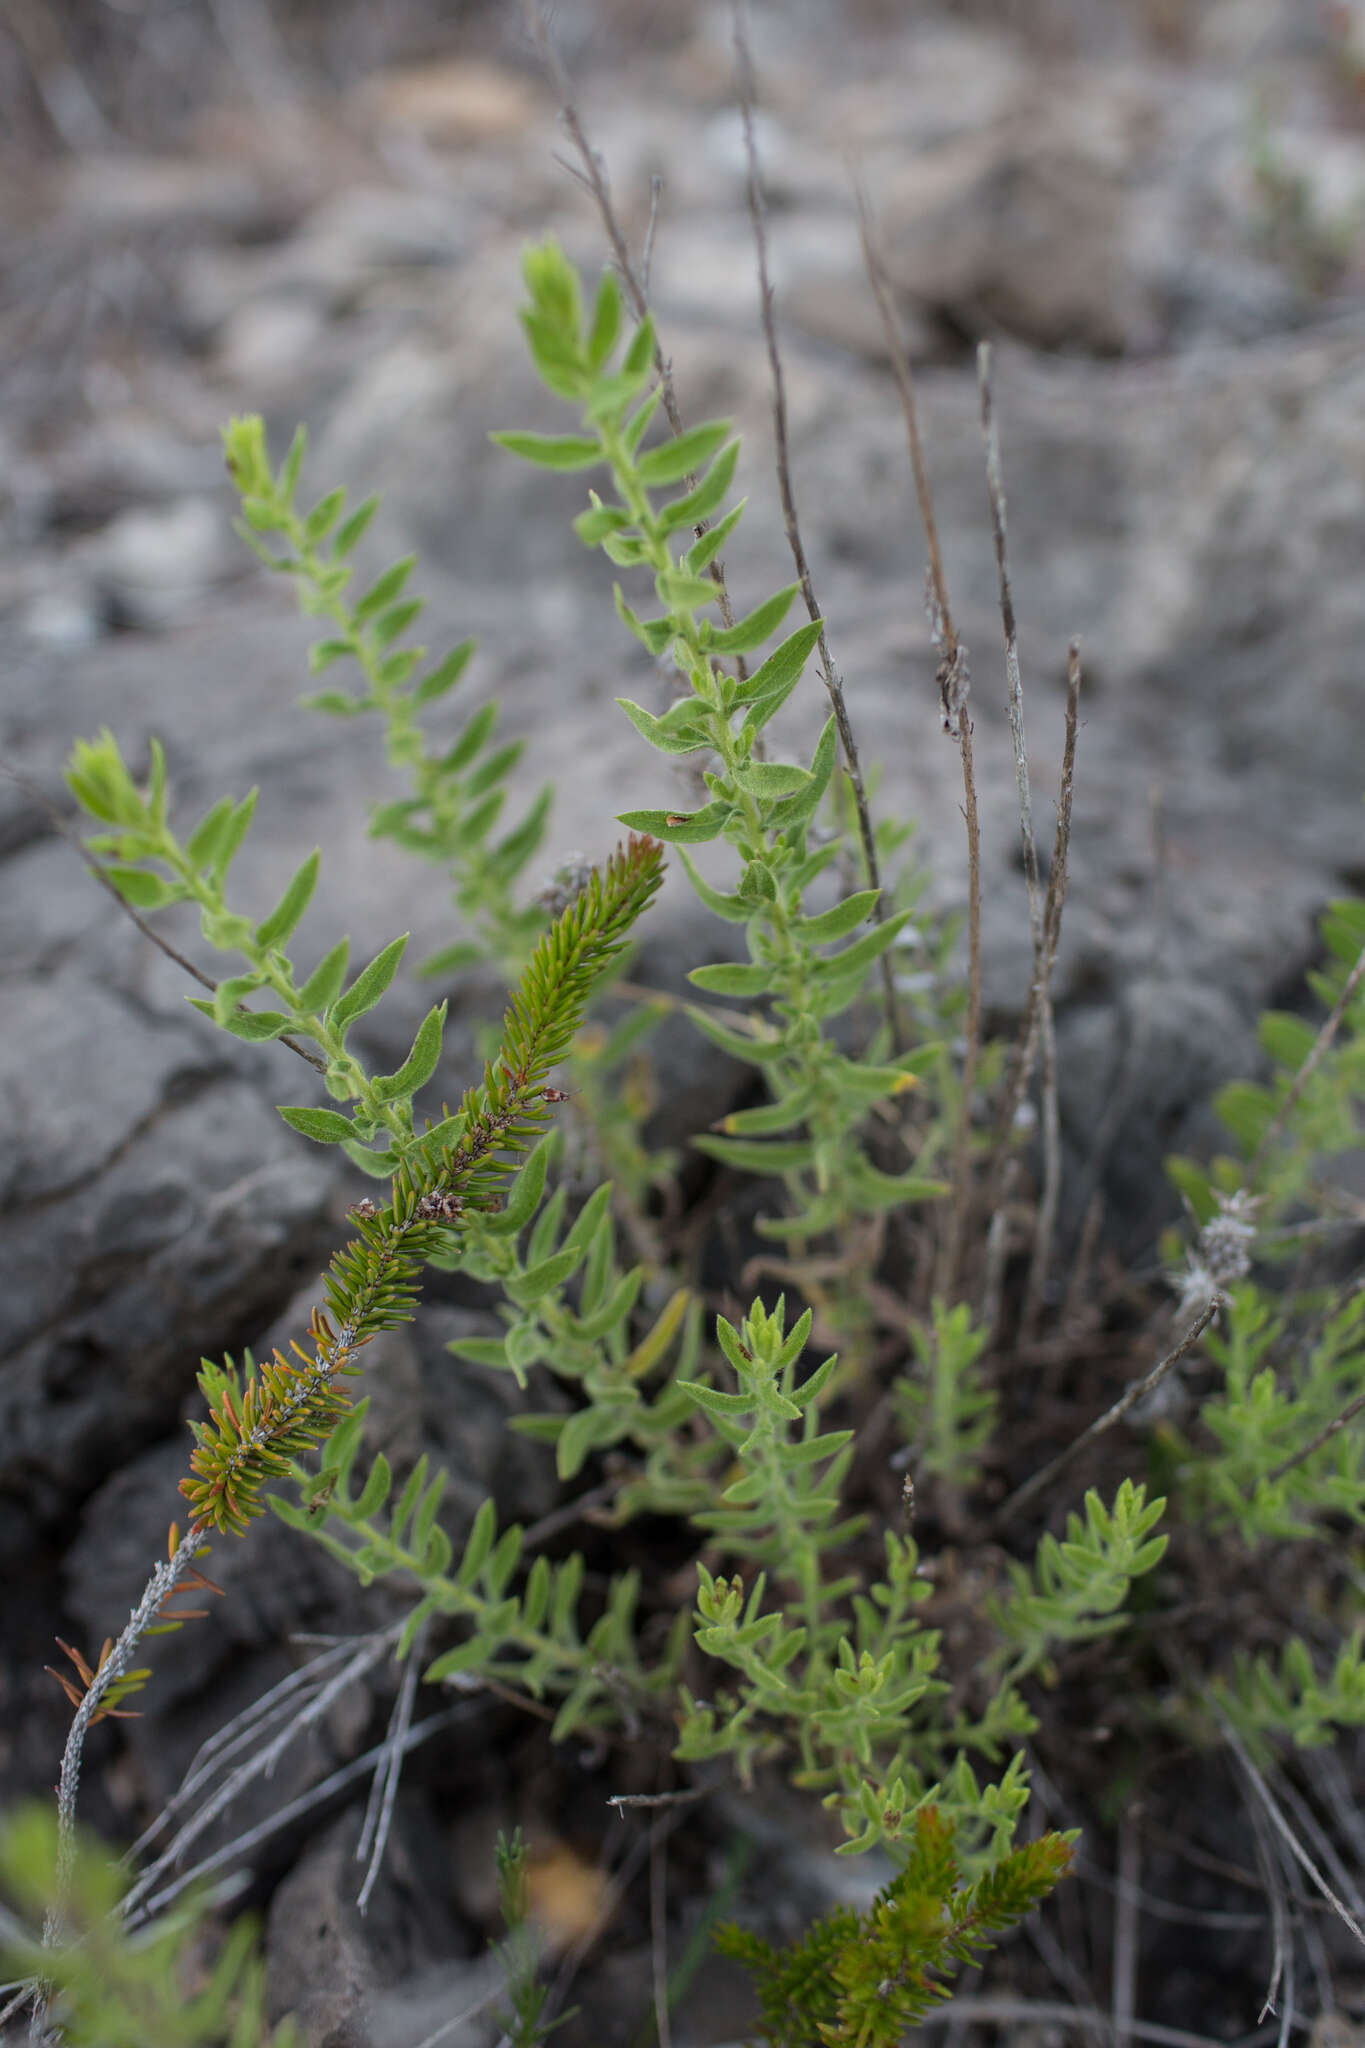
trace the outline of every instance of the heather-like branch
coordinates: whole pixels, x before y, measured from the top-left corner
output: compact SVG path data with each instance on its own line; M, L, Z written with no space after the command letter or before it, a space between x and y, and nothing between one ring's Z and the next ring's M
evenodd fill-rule
M47 1939L56 1940L73 1859L75 1809L85 1735L113 1686L129 1676L135 1647L163 1615L168 1598L193 1570L202 1537L212 1530L241 1532L262 1508L261 1489L301 1451L320 1440L350 1404L338 1382L366 1341L408 1315L424 1253L439 1246L466 1203L486 1206L528 1142L540 1133L557 1093L545 1083L577 1027L594 981L616 954L661 880L661 847L646 838L634 838L589 883L538 944L506 1016L500 1057L486 1071L482 1087L468 1091L458 1113L427 1134L395 1178L390 1205L359 1217L359 1236L334 1258L326 1285L329 1315L315 1310L311 1328L314 1356L277 1357L256 1376L206 1365L202 1383L212 1402L208 1423L197 1425L191 1477L181 1484L195 1516L183 1542L172 1528L170 1558L157 1567L125 1627L82 1698L65 1747L59 1791L59 1893L48 1922Z

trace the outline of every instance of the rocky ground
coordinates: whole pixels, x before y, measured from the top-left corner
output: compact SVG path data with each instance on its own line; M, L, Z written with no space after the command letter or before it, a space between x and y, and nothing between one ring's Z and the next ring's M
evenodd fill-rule
M522 241L552 232L590 269L603 261L599 222L560 160L556 108L512 5L456 8L440 29L395 6L365 26L250 4L54 14L17 0L0 24L0 89L12 138L0 161L0 756L0 1236L0 1551L5 1571L0 1764L8 1793L50 1784L66 1716L41 1668L57 1632L92 1646L118 1624L165 1532L197 1360L293 1328L355 1188L274 1116L282 1053L215 1038L187 1008L177 971L112 912L49 817L69 741L108 724L135 761L160 734L186 815L258 782L258 823L236 872L248 903L317 842L326 864L301 951L348 928L362 954L407 926L426 947L452 937L448 908L362 826L385 775L365 723L327 723L296 707L308 634L232 535L216 429L232 412L264 410L278 447L306 420L313 484L385 492L373 561L418 548L432 644L476 633L481 650L464 688L528 741L520 784L558 788L546 867L571 849L606 852L622 802L674 801L676 787L612 705L620 690L653 704L664 688L611 618L602 567L568 532L581 487L516 465L487 443L493 426L562 424L526 369L515 323ZM971 342L993 336L1036 800L1050 825L1067 639L1081 636L1086 676L1072 875L1057 986L1070 1230L1098 1186L1113 1255L1141 1267L1171 1209L1160 1158L1211 1142L1210 1091L1254 1067L1258 1011L1298 999L1325 901L1365 882L1361 531L1365 470L1365 17L1303 0L896 6L892 0L756 4L752 28L799 501L815 579L880 803L915 816L941 905L963 899L959 761L940 731L922 594L923 551L888 369L859 258L846 159L855 152L878 213L913 352L951 590L971 653L984 830L988 999L997 1022L1018 1011L1029 962ZM555 27L637 248L660 180L651 289L687 416L738 415L752 506L729 569L741 605L785 579L726 6L584 3L558 9ZM409 2048L479 1986L491 1829L549 1799L546 1757L512 1714L485 1706L413 1796L370 1919L355 1916L345 1805L275 1835L257 1860L276 1983L308 1987L309 2041ZM150 1718L91 1745L90 1817L126 1833L168 1795L203 1737L294 1667L287 1632L373 1629L384 1616L272 1525L213 1567L232 1593L211 1624L159 1647ZM446 1299L388 1345L378 1440L437 1448L456 1468L455 1509L492 1488L506 1512L533 1519L555 1500L541 1462L504 1429L507 1388L472 1374L453 1423L446 1338L477 1309ZM1250 2032L1258 1935L1227 1933L1154 1966L1144 2014L1211 2033ZM382 1730L386 1679L370 1671L343 1691L239 1827L321 1780ZM629 2040L650 1995L648 1921L630 1904L585 1981L595 2040ZM645 963L664 980L726 943L669 887ZM585 1760L582 1813L557 1783L554 1818L574 1912L594 1880L580 1843L604 1791ZM1102 1998L1108 1959L1076 1925L1040 1938L1066 1998ZM721 1810L675 1871L677 1953L730 1840ZM674 2025L677 2048L729 2039L739 2020L720 1974ZM734 1077L671 1048L668 1099L717 1114ZM794 1901L828 1887L786 1842ZM387 1052L429 997L418 989L385 1023ZM467 1024L489 1007L488 988L451 993ZM629 1860L642 1836L624 1824L604 1857ZM823 715L812 696L788 729L805 740Z

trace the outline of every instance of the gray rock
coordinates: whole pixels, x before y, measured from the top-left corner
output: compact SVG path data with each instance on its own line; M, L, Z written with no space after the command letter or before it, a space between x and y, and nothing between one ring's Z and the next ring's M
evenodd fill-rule
M273 1898L267 1929L267 2000L272 2021L292 2011L300 2025L307 2048L395 2048L399 2040L416 2044L421 2033L394 2034L395 2017L408 2004L407 1987L415 1981L430 1985L438 1972L449 1990L469 1983L468 1939L443 1909L437 1888L443 1852L438 1830L419 1804L401 1797L382 1872L365 1916L354 1903L364 1869L355 1854L360 1828L359 1813L346 1814L312 1844ZM382 1995L400 1982L406 1988L400 2000ZM374 2013L382 2005L385 2017L377 2028Z

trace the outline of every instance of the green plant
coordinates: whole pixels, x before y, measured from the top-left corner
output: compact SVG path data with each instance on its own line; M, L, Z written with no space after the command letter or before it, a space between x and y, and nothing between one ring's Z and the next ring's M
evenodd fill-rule
M317 883L312 854L259 919L231 899L227 880L255 801L223 798L183 840L173 826L162 749L139 787L111 735L75 745L68 786L101 829L88 843L110 885L139 913L190 900L206 943L235 966L196 1007L238 1039L281 1043L315 1069L333 1105L285 1105L289 1125L388 1185L385 1201L361 1199L303 1347L203 1366L183 1537L178 1526L127 1627L93 1668L73 1649L75 1722L63 1767L46 1947L28 1967L61 1996L63 1937L82 1916L74 1811L84 1731L147 1680L131 1659L143 1636L180 1622L172 1596L211 1583L197 1567L211 1537L243 1533L266 1507L366 1583L387 1578L410 1599L394 1648L432 1683L482 1684L553 1705L552 1739L646 1728L684 1768L728 1757L745 1785L773 1766L825 1803L850 1855L880 1848L897 1871L870 1914L834 1913L785 1954L753 1934L724 1939L755 1973L770 2041L888 2044L946 1992L945 1977L1043 1898L1069 1866L1066 1837L1014 1843L1030 1789L1025 1755L1069 1651L1120 1637L1133 1584L1159 1599L1168 1543L1310 1541L1361 1506L1357 1440L1345 1432L1361 1370L1363 1293L1276 1308L1248 1281L1254 1256L1324 1199L1323 1162L1358 1141L1365 911L1338 904L1329 927L1328 1034L1272 1017L1262 1036L1282 1070L1270 1088L1227 1090L1221 1106L1249 1158L1174 1166L1200 1230L1180 1282L1185 1338L995 1513L1008 1529L1036 1490L1059 1510L1064 1464L1132 1412L1138 1393L1192 1355L1214 1382L1186 1436L1165 1425L1152 1444L1178 1515L1121 1469L1053 1534L1020 1534L1015 1556L986 1546L987 1493L1007 1464L1010 1380L999 1302L969 1294L957 1256L891 1275L884 1231L908 1207L943 1244L971 1214L972 1173L998 1188L1008 1153L972 1127L976 1091L1019 1099L1041 995L1011 1064L968 1034L961 1058L950 1037L965 1000L937 986L952 941L872 882L872 863L905 839L899 823L856 829L861 790L839 770L833 716L807 765L771 756L773 724L821 637L815 616L747 668L780 632L797 584L730 624L714 570L744 506L728 502L739 450L725 420L647 446L660 393L649 317L626 333L621 291L609 274L591 304L558 248L528 251L526 333L542 380L581 412L581 433L498 436L511 453L551 470L607 473L575 525L581 540L651 578L659 613L641 619L618 589L617 613L651 656L670 661L682 691L660 714L623 699L631 723L659 751L707 760L702 807L623 813L632 840L601 870L572 865L544 901L515 894L544 824L543 799L501 840L494 836L516 750L493 748L487 707L443 749L419 724L464 671L464 646L420 678L421 651L396 647L417 616L404 560L351 602L348 565L374 504L346 518L340 491L297 512L303 442L274 471L259 420L233 422L227 448L253 544L334 630L312 661L359 663L363 695L315 699L321 712L375 711L416 794L377 811L371 828L447 868L471 933L426 966L450 974L476 952L501 967L515 991L480 1080L427 1116L417 1106L444 1060L445 1003L433 1006L394 1072L372 1074L351 1037L399 974L406 941L396 938L350 981L344 939L300 978L287 951ZM693 970L694 987L747 1007L686 1006L701 1033L746 1063L770 1096L693 1140L721 1168L781 1185L757 1223L794 1295L713 1316L647 1209L664 1169L603 1079L633 1055L662 1004L649 999L583 1051L584 1145L616 1178L589 1188L546 1127L569 1093L552 1077L660 881L664 841L674 843L701 903L744 934L749 957ZM686 1522L696 1552L696 1610L660 1611L635 1569L590 1581L581 1551L551 1563L483 1501L457 1539L443 1521L443 1472L360 1463L366 1408L346 1386L370 1337L409 1316L428 1265L497 1287L502 1333L453 1343L455 1357L512 1374L552 1373L564 1400L519 1415L516 1427L551 1446L566 1486L603 1464L595 1511L618 1531L642 1512ZM1257 1741L1316 1742L1359 1719L1359 1649L1351 1640L1325 1682L1302 1642L1213 1679L1213 1697ZM912 1526L889 1528L874 1476L857 1463L881 1413L899 1421L905 1459L977 1543L979 1578L948 1612L976 1632L966 1668L926 1609L937 1593ZM552 2019L521 1939L525 1872L515 1843L501 1857L513 2038L542 2040ZM858 1006L872 975L914 941L932 969L904 1007ZM705 878L686 849L716 840L729 850L727 885ZM1050 897L1034 936L1044 981L1061 907ZM825 1327L847 1348L821 1358Z
M763 2038L775 2048L897 2048L907 2030L950 1995L946 1974L976 1961L995 1936L1025 1916L1065 1875L1071 1855L1068 1840L1053 1834L1008 1852L977 1882L963 1885L955 1856L953 1825L932 1805L920 1810L910 1831L908 1862L865 1913L841 1906L814 1924L800 1942L781 1952L753 1933L730 1924L718 1932L717 1947L748 1966L755 1978L763 2020Z
M539 2048L555 2029L573 2016L573 2009L552 2018L546 2014L548 1988L538 1977L539 1943L530 1916L527 1846L519 1828L509 1837L499 1833L496 1848L499 1900L506 1933L496 1952L504 1974L510 2010L497 2015L509 2048Z
M654 658L668 657L685 688L661 717L624 697L621 706L646 742L669 756L710 756L703 778L711 800L700 809L623 812L621 822L676 845L695 893L717 917L744 926L750 961L696 968L689 978L705 993L771 1003L766 1018L740 1014L730 1026L695 1008L694 1021L715 1043L762 1068L772 1101L726 1118L721 1134L695 1139L696 1147L734 1169L782 1177L790 1195L789 1213L759 1218L763 1234L797 1245L838 1230L854 1243L861 1220L946 1191L928 1172L924 1146L913 1168L889 1174L874 1164L860 1135L871 1106L903 1094L940 1051L933 1043L906 1054L879 1034L868 1057L848 1058L827 1027L857 1001L872 967L905 930L911 911L886 912L876 888L856 889L826 909L812 909L807 896L841 851L837 835L812 847L811 828L836 772L836 718L828 718L808 767L768 758L763 743L769 726L798 684L822 631L818 618L796 628L749 674L742 664L778 633L800 585L779 589L735 625L719 625L705 614L721 602L713 564L742 517L743 499L726 511L740 451L728 420L713 420L646 449L643 445L660 401L650 382L656 343L648 316L624 340L621 292L613 273L604 273L591 313L585 315L579 279L556 244L548 242L525 253L524 275L531 302L521 317L535 366L551 392L580 408L583 432L554 437L509 430L493 437L514 455L552 471L607 470L615 498L593 492L574 529L584 545L600 547L615 565L649 572L659 614L641 619L617 584L616 607L621 620ZM739 873L729 891L706 882L686 849L720 838L732 846ZM864 1231L840 1300L845 1321L853 1313L853 1277L877 1240Z
M543 840L551 793L543 789L517 824L499 839L494 837L505 802L507 780L522 755L523 742L492 746L498 708L490 701L471 714L451 743L433 752L421 721L461 681L475 646L467 639L419 676L426 649L396 645L420 616L424 602L405 593L416 558L408 556L387 567L357 600L350 600L351 561L378 508L373 496L345 517L346 490L334 488L304 514L295 505L307 440L300 427L278 472L270 462L262 420L253 416L232 421L224 433L227 468L242 500L239 530L267 569L292 579L304 614L324 619L332 631L310 649L309 666L315 675L347 660L361 669L359 695L331 686L303 701L321 713L349 719L371 711L383 717L388 765L408 773L414 794L375 807L369 832L448 870L456 903L473 936L454 942L423 963L424 975L448 974L484 956L515 976L546 914L540 903L518 904L513 888ZM284 553L267 543L276 535Z
M0 1969L8 1976L42 1980L48 1988L47 2020L73 2048L302 2048L302 2037L290 2018L270 2028L265 2019L264 1979L253 1922L240 1917L222 1942L211 1968L204 1963L210 1916L207 1902L193 1895L148 1933L133 1937L122 1927L117 1908L129 1879L97 1839L81 1837L66 1887L67 1924L62 1940L45 1944L7 1914L0 1919ZM58 1854L57 1821L51 1807L34 1805L11 1813L0 1830L0 1884L19 1910L40 1922L55 1895Z

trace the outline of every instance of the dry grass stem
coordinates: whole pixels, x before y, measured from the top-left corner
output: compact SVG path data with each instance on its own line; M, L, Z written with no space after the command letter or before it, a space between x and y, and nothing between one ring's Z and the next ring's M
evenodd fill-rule
M1288 1776L1281 1776L1277 1793L1296 1827L1300 1830L1357 1919L1365 1926L1365 1897L1331 1839L1306 1801Z
M787 401L768 260L765 203L754 123L755 75L744 15L744 0L732 0L733 38L747 166L747 200L755 247L760 291L760 315L770 370L776 471L786 536L810 621L819 625L818 653L824 682L833 708L840 743L853 794L868 887L882 889L870 806L841 676L832 662L824 621L816 596L799 524L791 472ZM883 953L880 962L885 1018L897 1051L904 1043L890 953ZM878 923L885 920L886 909L879 895L872 914Z
M273 1722L297 1712L297 1694L315 1692L328 1670L352 1656L361 1642L374 1646L375 1662L387 1647L397 1642L403 1625L400 1621L362 1638L348 1638L327 1648L322 1654L285 1678L211 1735L197 1752L176 1792L128 1851L124 1862L134 1863L170 1820L190 1802L197 1791L223 1768L235 1754L254 1745Z
M250 1853L261 1843L324 1804L381 1765L386 1752L386 1742L380 1742L241 1835L210 1854L141 1904L127 1921L134 1928L153 1919L202 1878ZM481 1710L483 1701L469 1698L428 1717L407 1732L402 1749L405 1756L439 1732Z
M1061 1452L1013 1493L991 1519L991 1529L998 1529L1050 1483L1084 1448L1119 1422L1138 1402L1155 1389L1180 1360L1190 1352L1220 1312L1221 1299L1215 1295L1206 1305L1194 1323L1177 1344L1142 1378L1131 1383L1119 1399Z
M383 1762L375 1774L356 1852L356 1860L369 1859L356 1907L364 1917L381 1867L402 1773L405 1740L410 1728L427 1632L425 1621L420 1625L408 1651L399 1688L385 1738Z
M1231 1723L1214 1698L1204 1691L1204 1702L1220 1723L1224 1738L1253 1790L1277 1836L1321 1896L1361 1946L1365 1948L1365 1927L1331 1888L1289 1824L1268 1785Z
M986 1251L981 1298L981 1318L986 1328L992 1332L998 1329L1001 1315L1005 1266L1010 1248L1011 1209L1018 1182L1018 1158L1011 1154L1006 1156L1002 1167L999 1195L993 1206L986 1234Z
M185 1851L253 1780L272 1774L276 1763L300 1733L317 1723L341 1694L373 1667L386 1652L387 1643L369 1638L344 1662L271 1740L253 1752L224 1779L217 1789L179 1830L158 1857L141 1874L122 1902L125 1915L132 1913L154 1888L163 1874L181 1860Z
M933 504L918 423L913 376L908 350L901 332L865 186L855 174L854 187L864 264L876 301L901 406L909 445L912 471L928 555L928 577L933 602L940 616L946 664L953 665L961 649L952 619Z
M1272 1951L1268 1981L1258 2016L1259 2023L1272 2014L1280 2016L1277 2048L1286 2048L1289 2014L1292 2008L1293 1939L1289 1927L1288 1903L1278 1851L1279 1845L1271 1833L1260 1802L1253 1802L1249 1810L1253 1831L1257 1863L1271 1911ZM1283 2012L1279 2004L1282 1984L1287 1992Z
M605 1803L621 1812L628 1808L649 1809L695 1804L708 1797L714 1788L707 1786L701 1786L654 1794L625 1794L611 1795Z

